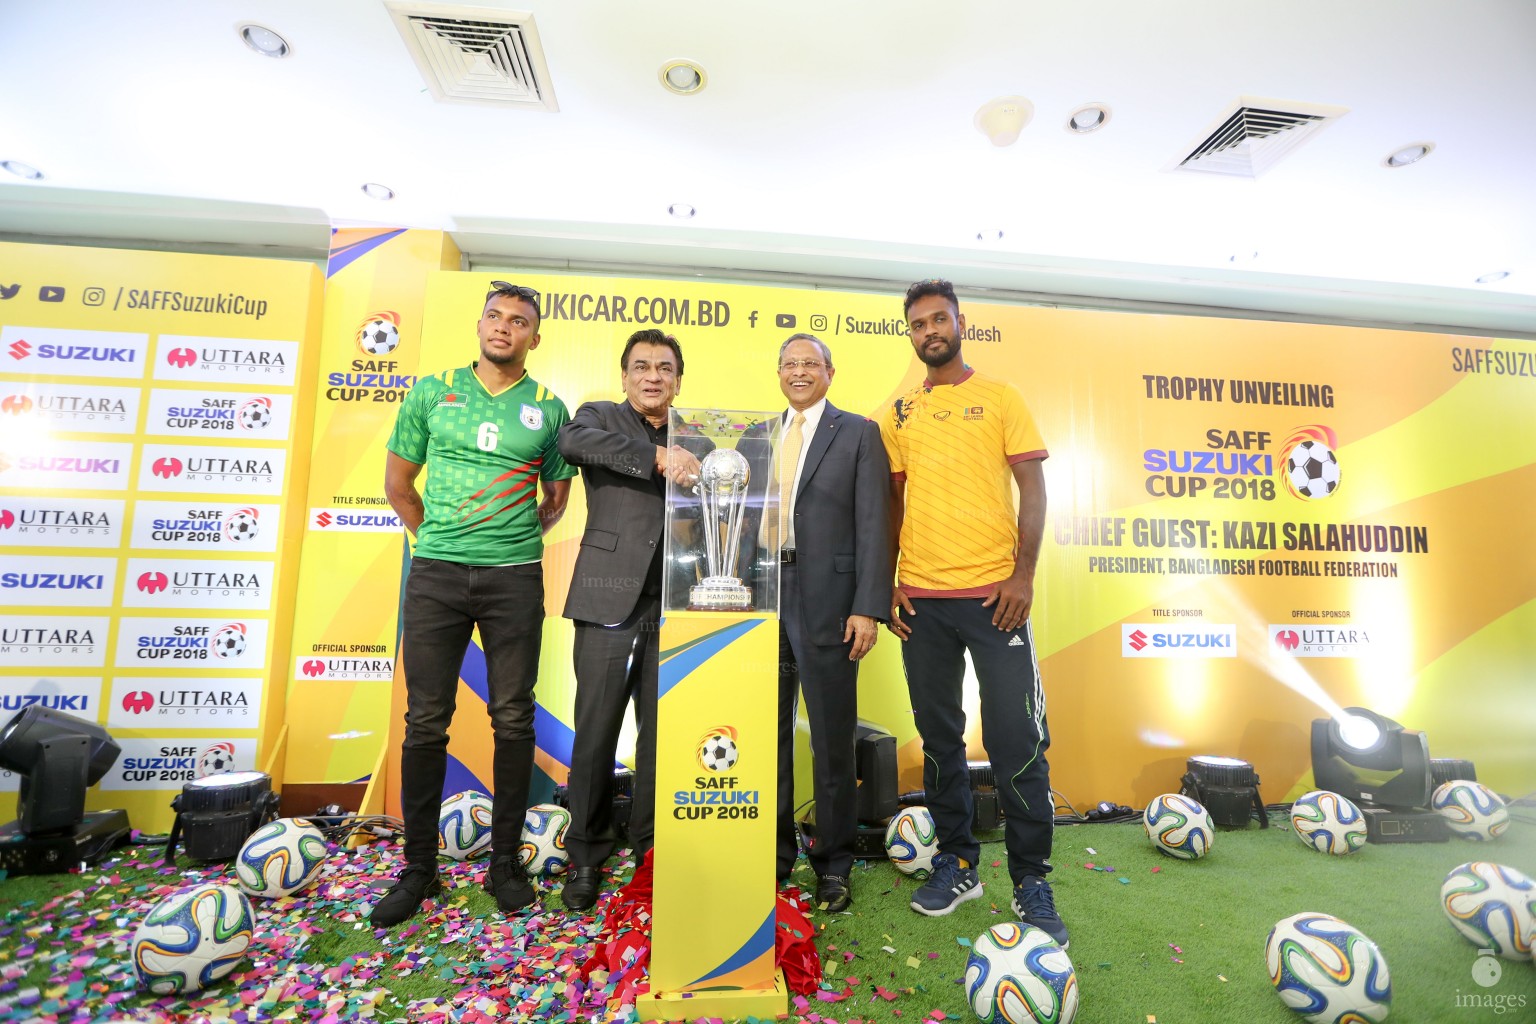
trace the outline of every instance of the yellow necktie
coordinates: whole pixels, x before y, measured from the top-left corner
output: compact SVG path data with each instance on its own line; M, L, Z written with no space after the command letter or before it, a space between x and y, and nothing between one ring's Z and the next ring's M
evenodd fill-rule
M805 420L803 412L796 412L789 429L784 437L779 451L780 463L779 498L779 539L781 547L787 546L790 539L790 529L795 478L803 445L803 427Z

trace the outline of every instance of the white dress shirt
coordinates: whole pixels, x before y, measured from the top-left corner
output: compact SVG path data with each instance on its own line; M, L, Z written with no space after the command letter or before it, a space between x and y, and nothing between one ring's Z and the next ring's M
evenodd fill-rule
M794 522L793 515L795 498L798 494L802 473L811 442L828 401L824 397L802 412L805 418L802 427L802 444L791 490L791 505L787 519L788 527L782 546L787 549L795 549ZM796 411L792 408L785 412L783 420L783 432L788 432Z

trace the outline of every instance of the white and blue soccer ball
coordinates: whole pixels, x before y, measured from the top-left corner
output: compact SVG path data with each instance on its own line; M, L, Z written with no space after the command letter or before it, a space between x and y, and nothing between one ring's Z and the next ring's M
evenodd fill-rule
M1448 874L1441 888L1442 907L1453 926L1474 946L1509 960L1531 960L1536 943L1536 881L1514 868L1489 862L1470 862L1459 865Z
M711 733L700 745L697 756L701 766L712 772L722 772L733 768L739 760L739 753L737 745L732 737L723 733Z
M158 995L197 991L228 975L240 964L252 940L255 919L248 898L231 885L205 884L168 894L150 910L135 933L130 949L134 971L141 986Z
M492 842L492 799L485 794L472 790L454 794L442 802L439 821L439 853L457 861L467 860L487 850Z
M262 430L269 426L273 421L272 404L271 399L262 397L248 400L241 404L237 412L237 423L243 429L249 431Z
M379 356L387 355L397 348L400 340L397 326L388 320L376 318L367 322L359 331L358 340L359 347L366 355Z
M891 819L886 830L884 845L888 857L899 872L919 878L926 878L931 870L933 858L938 854L936 826L927 807L909 807L903 809Z
M1340 794L1329 791L1312 791L1297 799L1291 808L1290 819L1294 832L1303 843L1317 851L1340 856L1349 854L1361 848L1367 842L1367 828L1362 812L1353 802Z
M250 896L271 898L286 897L307 888L319 874L329 852L323 833L308 820L294 818L282 818L265 824L249 836L236 858L235 873L241 890Z
M1304 499L1313 500L1327 497L1335 491L1340 481L1340 469L1334 452L1322 442L1314 440L1305 440L1296 445L1289 453L1286 468L1287 478L1291 491Z
M1177 858L1191 860L1205 856L1213 846L1215 831L1211 817L1202 804L1190 797L1175 793L1166 793L1154 798L1143 812L1143 823L1148 838L1159 851Z
M1509 828L1509 814L1504 800L1490 789L1474 781L1464 780L1451 780L1437 787L1431 797L1430 807L1446 819L1449 829L1463 838L1474 841L1485 841L1499 838Z
M974 941L963 980L968 1005L983 1024L1072 1024L1080 1001L1074 968L1066 952L1042 929L1014 922L1006 922L995 925Z
M555 804L539 804L527 809L518 852L518 862L529 876L552 875L564 872L570 862L564 841L571 818L568 810Z
M1327 914L1310 912L1297 914L1276 923L1266 939L1266 961L1272 983L1285 1004L1312 1024L1380 1024L1389 1014L1392 993L1389 970L1380 950L1369 938L1346 922Z

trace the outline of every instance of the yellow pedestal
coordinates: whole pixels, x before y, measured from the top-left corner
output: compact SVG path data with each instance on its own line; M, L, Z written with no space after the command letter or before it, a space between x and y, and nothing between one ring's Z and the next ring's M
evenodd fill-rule
M788 993L782 973L776 969L772 988L705 990L682 993L651 992L639 997L636 1002L637 1015L642 1021L691 1022L701 1017L713 1017L725 1020L742 1019L749 1016L769 1020L786 1013L788 1009Z

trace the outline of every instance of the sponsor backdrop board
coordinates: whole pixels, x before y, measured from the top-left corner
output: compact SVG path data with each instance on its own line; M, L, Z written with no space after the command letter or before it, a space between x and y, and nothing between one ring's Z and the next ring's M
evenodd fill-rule
M0 509L0 706L9 714L35 703L103 723L123 746L123 758L91 796L92 806L126 806L136 829L153 833L170 827L170 800L186 780L214 772L255 768L281 726L314 394L303 342L318 328L320 273L305 263L176 254L0 244ZM0 789L15 790L15 778L0 778Z

